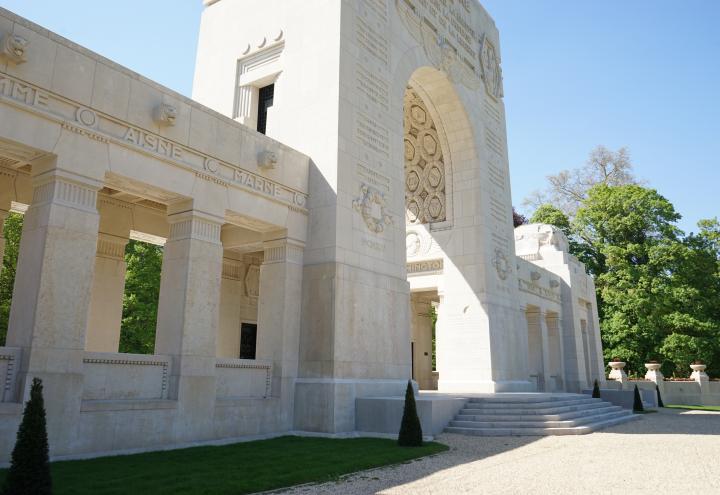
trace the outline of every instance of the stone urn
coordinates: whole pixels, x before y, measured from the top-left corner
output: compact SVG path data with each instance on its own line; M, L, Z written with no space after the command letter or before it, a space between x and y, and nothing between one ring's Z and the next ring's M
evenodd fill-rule
M662 382L664 378L664 376L660 370L662 364L654 362L644 364L647 370L645 375L645 379L655 382L656 384Z
M705 372L707 367L705 364L695 363L690 365L690 366L693 371L690 378L698 382L703 381L709 381L709 376Z
M609 379L618 381L622 383L628 380L627 374L625 373L624 368L626 366L626 362L625 362L615 360L608 363L611 368L611 371L609 375Z

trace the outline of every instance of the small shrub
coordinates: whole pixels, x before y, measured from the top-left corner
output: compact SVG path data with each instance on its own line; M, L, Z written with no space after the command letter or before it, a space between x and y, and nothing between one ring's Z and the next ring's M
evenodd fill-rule
M659 385L656 385L656 389L658 402L658 407L663 408L665 407L663 402L660 390Z
M635 385L634 390L634 395L633 412L645 412L644 407L642 401L640 392L637 386L638 385Z
M12 453L10 468L7 475L2 493L6 495L50 495L52 491L49 461L49 449L46 424L46 415L44 406L42 381L37 378L33 378L29 399L25 406L21 423L19 427L15 446Z
M405 447L417 447L422 446L423 438L421 424L417 412L412 384L409 380L406 390L404 409L398 440L398 445Z
M594 382L594 384L592 392L592 397L595 398L601 398L600 390L599 385L597 379Z

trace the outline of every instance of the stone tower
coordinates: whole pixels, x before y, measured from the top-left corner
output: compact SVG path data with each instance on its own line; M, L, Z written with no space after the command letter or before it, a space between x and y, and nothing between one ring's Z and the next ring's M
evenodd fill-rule
M308 198L309 224L304 258L302 315L294 409L296 429L330 432L353 431L356 396L400 395L411 373L408 262L417 259L443 271L442 282L435 287L440 301L437 326L439 390L457 392L523 391L529 388L527 365L528 343L526 328L519 309L498 31L492 19L476 0L205 0L192 98L251 127L308 155L312 161Z

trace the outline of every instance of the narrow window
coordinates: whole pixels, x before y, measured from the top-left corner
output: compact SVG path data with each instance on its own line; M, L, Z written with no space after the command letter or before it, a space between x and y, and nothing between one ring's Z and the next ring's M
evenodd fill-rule
M246 323L242 323L241 328L240 359L256 359L257 324Z
M259 89L258 117L257 120L257 131L263 134L266 134L267 114L267 110L273 106L274 90L274 84L272 84Z

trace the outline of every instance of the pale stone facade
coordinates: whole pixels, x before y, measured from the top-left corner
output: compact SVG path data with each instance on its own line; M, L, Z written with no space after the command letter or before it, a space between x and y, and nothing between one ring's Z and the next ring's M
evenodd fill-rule
M53 456L138 449L297 430L342 434L356 430L356 398L401 395L410 376L423 388L455 393L518 391L577 391L604 377L593 281L567 250L567 240L550 226L523 226L513 233L498 33L491 18L476 1L339 0L205 0L192 101L0 8L0 217L12 209L25 214L6 346L0 348L0 377L5 384L0 405L0 461L8 457L32 376L44 379ZM118 354L126 267L123 255L129 238L164 244L154 355ZM433 370L431 307L438 313L435 334L437 370ZM249 358L243 331L256 332Z

